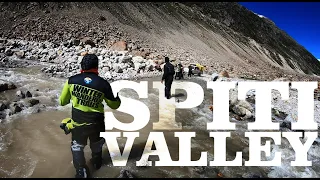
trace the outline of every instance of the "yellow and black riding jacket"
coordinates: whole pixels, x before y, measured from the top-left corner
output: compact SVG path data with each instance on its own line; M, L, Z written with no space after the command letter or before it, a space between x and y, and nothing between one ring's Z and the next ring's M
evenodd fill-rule
M116 109L120 106L121 102L118 96L114 97L112 89L108 81L107 81L96 74L91 72L87 72L79 74L73 76L68 79L64 86L61 94L59 100L60 105L64 106L70 103L70 100L72 100L72 119L77 123L104 123L104 109L103 100L112 109Z

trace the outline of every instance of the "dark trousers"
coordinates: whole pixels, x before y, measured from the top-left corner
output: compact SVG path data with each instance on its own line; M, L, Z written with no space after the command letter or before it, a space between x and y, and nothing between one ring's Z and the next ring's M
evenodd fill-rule
M165 80L165 96L166 98L170 98L171 96L171 87L174 77L172 76L168 76Z
M105 127L104 123L94 124L96 125L83 126L77 127L71 131L72 135L71 149L73 157L73 161L74 167L78 170L82 168L86 168L87 169L86 161L84 155L84 149L87 144L87 141L89 138L90 142L90 147L92 154L92 160L95 160L102 161L102 151L102 147L104 143L104 138L100 137L100 132L105 132ZM100 167L101 165L102 162L100 162Z
M178 76L178 78L180 79L178 80L183 79L183 72L176 72L174 80L175 78L176 80Z
M188 72L188 77L191 77L192 73L193 72Z

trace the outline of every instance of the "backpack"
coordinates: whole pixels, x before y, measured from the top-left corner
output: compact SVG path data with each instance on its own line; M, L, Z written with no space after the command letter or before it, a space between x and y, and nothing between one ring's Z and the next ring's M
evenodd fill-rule
M166 64L166 65L168 69L168 74L170 75L174 75L175 74L175 70L173 65L170 63Z

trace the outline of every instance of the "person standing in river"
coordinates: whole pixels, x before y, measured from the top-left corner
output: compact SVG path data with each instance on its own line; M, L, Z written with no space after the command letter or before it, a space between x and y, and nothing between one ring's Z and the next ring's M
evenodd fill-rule
M98 57L93 54L86 54L81 61L81 71L80 73L69 78L65 84L59 99L61 107L70 103L72 99L72 116L65 124L64 128L68 128L72 135L71 150L73 158L73 163L76 170L75 178L87 178L91 176L84 156L84 149L87 144L87 141L89 137L92 156L91 162L96 170L102 166L102 148L105 142L104 138L100 137L100 132L105 132L104 113L104 109L103 100L111 109L115 109L119 108L121 101L118 95L114 97L112 89L108 81L102 78L98 74Z
M172 98L171 97L171 87L174 77L175 73L174 66L169 62L169 58L167 57L165 57L165 64L163 70L164 68L164 73L162 77L161 83L163 83L164 80L165 82L165 97L168 99Z
M191 77L192 73L192 68L191 63L188 67L188 77Z

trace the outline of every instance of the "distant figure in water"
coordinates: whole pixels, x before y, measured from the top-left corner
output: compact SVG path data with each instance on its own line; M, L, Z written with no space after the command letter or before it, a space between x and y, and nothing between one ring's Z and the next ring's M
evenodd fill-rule
M183 67L181 63L178 63L177 68L175 79L178 77L180 79L178 80L183 79Z
M165 63L163 70L164 68L164 73L162 77L161 83L163 83L164 80L165 82L165 97L168 99L172 98L171 97L171 87L174 77L175 73L174 66L169 62L169 58L167 57L165 57L165 61L166 65Z
M191 77L192 74L193 76L192 71L192 66L190 64L188 67L189 71L188 72L188 77Z
M87 141L89 137L92 156L91 162L96 170L102 166L102 148L105 142L104 138L100 137L100 132L105 132L104 113L104 109L103 100L111 109L115 109L119 108L121 101L118 95L114 97L112 89L108 81L102 78L98 74L98 56L91 54L86 54L81 61L81 73L78 74L71 77L66 81L59 99L60 106L64 106L68 104L72 98L72 118L68 118L63 120L60 126L65 132L67 135L70 131L72 135L71 150L73 157L73 164L76 170L75 178L86 178L90 177L89 169L88 169L84 155L84 149L87 144Z

